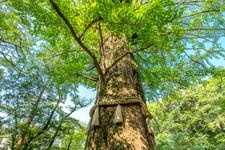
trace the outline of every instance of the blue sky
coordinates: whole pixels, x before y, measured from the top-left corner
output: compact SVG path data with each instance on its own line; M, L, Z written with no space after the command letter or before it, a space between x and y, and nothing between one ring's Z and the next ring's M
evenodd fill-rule
M73 113L71 117L73 117L81 121L82 122L88 123L89 119L90 119L89 115L89 111L94 104L94 100L93 103L88 106L89 107L82 108ZM87 88L83 86L79 86L78 88L79 94L80 97L84 98L91 99L95 100L96 95L96 91L95 91L91 89L87 89Z

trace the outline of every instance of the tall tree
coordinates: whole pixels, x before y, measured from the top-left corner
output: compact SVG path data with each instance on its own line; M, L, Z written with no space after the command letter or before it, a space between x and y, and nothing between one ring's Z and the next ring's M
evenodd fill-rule
M146 111L144 90L149 100L168 94L175 86L185 86L211 72L208 67L210 63L209 58L220 56L224 57L224 50L219 43L224 34L224 2L217 0L197 1L181 0L154 0L144 1L90 0L76 1L72 0L64 1L56 1L52 0L46 1L36 1L28 0L23 2L13 1L7 1L6 6L15 10L15 12L29 29L29 32L40 39L39 45L40 51L39 55L41 59L45 60L55 78L59 78L60 73L65 75L60 78L69 78L73 75L79 77L72 81L98 88L96 103L91 112L91 122L86 143L86 149L155 149L154 136L152 132L147 126L146 119L152 116ZM88 82L85 78L95 82Z

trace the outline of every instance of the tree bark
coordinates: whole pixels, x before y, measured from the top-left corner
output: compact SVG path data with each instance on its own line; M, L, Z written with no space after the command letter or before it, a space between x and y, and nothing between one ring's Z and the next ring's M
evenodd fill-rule
M127 46L127 42L126 38L118 38L110 33L109 37L103 40L101 48L101 59L100 66L104 76L104 81L99 81L100 85L99 86L99 92L97 92L97 96L96 105L100 102L104 102L115 101L119 103L118 101L127 101L128 104L122 105L122 110L123 120L122 124L117 124L113 123L113 119L115 116L116 105L99 106L99 126L90 126L85 147L86 150L127 150L125 149L134 150L155 150L155 142L153 133L148 131L150 131L146 122L145 114L143 114L142 107L139 103L129 103L129 99L140 99L144 101L144 95L140 81L138 70L138 66L133 58L132 54L128 52ZM93 122L93 114L91 120Z

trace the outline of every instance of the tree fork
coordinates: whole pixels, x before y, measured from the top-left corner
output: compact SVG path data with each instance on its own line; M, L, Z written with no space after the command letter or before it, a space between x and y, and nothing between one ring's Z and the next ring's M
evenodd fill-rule
M66 25L70 31L72 36L73 36L74 39L78 44L90 57L93 62L100 77L100 81L103 81L104 80L101 68L100 67L97 59L95 55L91 51L82 41L78 35L75 31L73 27L69 21L66 17L61 11L57 4L52 0L49 0L49 1L59 17L61 18ZM83 32L81 35L81 39L84 33L85 35L86 30L94 23L101 20L101 18L97 18L97 19L91 22Z

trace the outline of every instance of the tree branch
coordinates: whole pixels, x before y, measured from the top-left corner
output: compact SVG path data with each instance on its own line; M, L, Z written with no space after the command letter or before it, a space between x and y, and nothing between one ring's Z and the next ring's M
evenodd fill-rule
M49 0L49 1L51 4L53 8L56 12L58 16L62 19L69 29L73 37L78 44L91 58L96 68L98 73L99 73L101 81L104 81L104 77L101 69L98 62L96 57L86 46L77 35L74 29L69 21L60 10L58 6L53 0Z
M150 43L150 44L144 47L140 48L141 49L134 51L136 52L143 51L148 48L149 48L154 45L154 43Z
M35 115L38 108L38 106L40 102L41 101L45 91L46 90L48 85L49 85L50 81L50 79L47 79L46 83L45 84L41 90L39 94L37 99L34 104L29 117L30 117L31 121L30 119L31 122L29 124L31 123Z
M60 53L58 53L52 56L52 58L54 58L62 55L68 53L75 52L77 50L67 50L69 51L64 51Z
M36 135L32 136L28 139L27 144L31 143L33 140L43 134L48 128L52 120L52 118L54 114L56 109L61 101L61 99L59 98L56 104L51 112L50 116L48 117L50 118L48 118L46 123Z
M26 124L29 129L31 124L33 120L33 118L34 118L37 111L37 109L38 105L42 98L42 96L43 96L46 89L49 83L50 79L48 79L48 80L45 84L40 93L38 96L37 100L36 100L34 105L27 119L27 120ZM19 136L18 140L15 146L17 150L18 149L22 149L21 148L24 142L26 136L28 132L27 129L25 130L21 130L21 132Z
M202 6L201 3L205 2L203 1L187 1L183 0L182 2L178 2L174 4L181 5L191 5Z
M198 61L193 59L194 58L191 58L184 50L185 55L192 61L196 63L201 65L207 72L208 69L204 66L206 65L204 65Z
M97 82L99 80L97 78L89 76L89 75L77 73L76 75L79 76L83 77L92 81Z
M127 55L131 53L133 53L129 51L127 52L126 52L122 55L116 60L107 68L106 67L105 74L107 74L109 72L112 67L113 67L122 59Z
M4 0L0 1L0 3L3 3L7 1L8 0Z
M5 60L8 62L14 67L21 73L23 72L13 61L8 58L7 57L5 53L4 55L4 53L0 51L0 54L2 54Z
M131 53L142 51L154 45L152 42L151 44L150 44L145 47L141 48L137 50L131 51L126 52L122 55L116 60L107 68L106 69L105 74L107 74L110 70L112 67L113 67L122 59L127 55Z
M102 60L101 61L102 58L105 59L105 53L104 52L105 50L103 44L104 46L104 43L102 31L100 22L99 21L98 26L99 33L100 39L99 50L100 54L100 58L99 62L101 62ZM104 62L103 60L103 66L105 70L106 67L105 60Z
M185 16L180 17L179 20L181 18L185 18L194 16L200 14L208 13L213 12L219 12L221 10L204 10L206 11L202 11L191 14L189 14Z
M203 30L210 31L212 30L217 31L224 31L225 29L223 28L191 28L186 30L193 31L205 31Z
M5 40L0 38L0 42L7 44L12 45L16 47L19 46L11 42L5 41Z
M103 36L100 23L98 23L98 27L100 38L100 52L102 56L103 52L102 53L101 48L104 52L103 43Z
M185 35L193 36L195 38L202 39L208 42L215 44L217 44L217 43L209 39L208 40L209 36L202 36L190 33L189 33Z
M88 29L95 23L102 20L102 18L100 17L98 18L97 18L91 21L86 27L83 32L79 37L81 40L82 38Z

